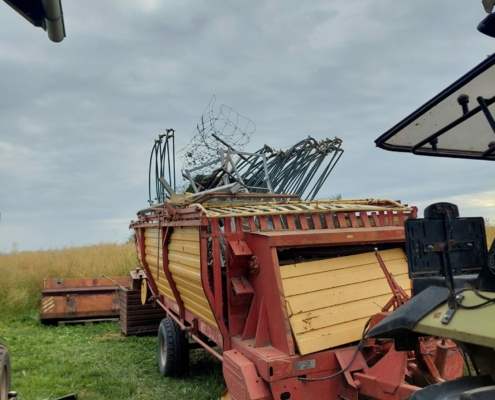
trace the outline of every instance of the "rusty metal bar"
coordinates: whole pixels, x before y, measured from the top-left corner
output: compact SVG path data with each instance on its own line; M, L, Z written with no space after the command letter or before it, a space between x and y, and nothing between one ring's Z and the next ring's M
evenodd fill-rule
M211 347L194 334L191 334L191 337L209 352L221 361L223 362L223 357ZM173 319L181 328L181 329L185 331L186 327L184 323L175 316L161 301L157 301L158 304L166 311L167 315Z
M389 226L395 226L395 216L393 211L388 211L386 212Z
M179 315L181 320L184 320L185 312L185 308L174 280L173 279L169 266L168 257L168 248L167 243L170 238L171 232L170 226L162 229L162 253L163 269L167 280L174 296L174 298L179 308Z
M81 287L77 288L73 287L69 288L63 288L43 289L42 294L53 294L57 295L70 294L74 294L85 293L83 294L97 293L112 292L119 289L115 286L102 286L98 287ZM127 288L124 289L127 290Z
M402 288L395 280L388 270L377 248L375 248L375 254L379 264L384 274L392 293L395 300L395 308L399 307L406 303L410 298L407 294ZM383 312L388 310L382 309ZM390 301L386 304L389 305Z
M275 215L273 217L272 215L273 226L274 224L274 229L279 230L283 229L282 227L281 216Z
M127 288L115 280L109 277L104 274L103 273L102 277L107 279L113 283L117 286L122 290L126 291L129 289Z
M314 229L322 229L320 218L320 214L310 214L311 216L314 227Z
M211 309L213 310L215 317L215 297L212 291L209 283L208 274L208 257L207 232L206 228L202 228L200 232L200 252L201 256L200 257L201 280L202 286ZM223 342L223 350L227 350L230 349L230 339L226 325L222 318L219 320L217 320L218 327L222 336Z
M335 229L335 226L333 218L331 213L325 213L324 216L327 225L327 229Z
M302 230L309 230L309 227L307 219L307 215L305 214L299 214L298 217L300 225Z
M336 213L339 224L339 227L342 228L347 228L347 221L344 214L342 213Z
M362 223L364 228L371 228L371 226L368 215L366 212L361 212L360 215Z
M236 217L234 218L235 222L236 230L237 233L241 233L243 232L243 228L242 217Z
M224 219L224 232L228 237L232 232L232 222L233 218L232 217L228 217Z
M261 232L256 233L257 236L265 236L269 237L269 245L276 247L285 247L292 246L299 247L303 246L322 245L330 243L334 246L361 243L361 244L382 243L395 243L404 242L404 229L399 227L382 227L377 229L352 228L329 230L323 233L311 230L305 231L298 231L298 235L283 234L281 235L277 232L273 231Z
M259 216L258 218L260 225L260 229L264 230L268 229L268 224L266 216Z
M256 224L254 218L255 217L249 217L249 222L250 230L251 232L255 232L257 229Z
M359 225L356 214L353 212L349 212L348 215L351 225L352 228L359 228Z
M159 294L158 288L157 288L156 284L152 278L152 275L146 260L145 243L145 228L136 229L137 238L140 250L141 260L142 265L146 273L146 276L151 279L147 279L147 284L148 284L153 295L156 296Z
M294 215L288 214L287 216L286 214L287 225L288 223L288 228L291 230L295 230L296 228L295 220Z
M164 226L207 226L207 222L205 223L202 219L183 220L171 221L162 220L161 225ZM139 221L130 225L130 228L134 228L154 227L158 227L158 222L143 222Z
M220 242L218 237L212 237L213 266L214 300L214 314L217 321L223 318L222 295L221 264L221 253ZM215 236L219 234L218 218L211 221L212 233Z
M193 334L190 336L204 348L214 356L222 362L223 362L223 357L217 352L203 341L197 336L194 334Z
M385 217L384 211L380 211L378 212L379 222L380 220L380 225L381 227L385 227L386 226Z
M375 227L382 227L381 222L380 224L380 220L376 212L372 212L371 214L373 222L374 222Z

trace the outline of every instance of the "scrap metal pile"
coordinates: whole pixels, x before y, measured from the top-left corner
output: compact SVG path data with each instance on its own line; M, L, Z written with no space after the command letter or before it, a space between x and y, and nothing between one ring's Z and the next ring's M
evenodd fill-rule
M155 140L149 163L149 205L164 203L177 193L192 192L192 198L209 193L245 193L292 194L304 199L311 200L315 198L344 152L340 138L317 140L309 136L284 150L277 150L267 145L254 152L243 151L256 129L255 124L225 105L221 105L218 115L214 115L215 96L213 97L198 123L195 129L193 138L187 146L177 152L177 156L182 162L182 175L186 181L182 186L177 184L175 165L175 133L173 129L169 129Z

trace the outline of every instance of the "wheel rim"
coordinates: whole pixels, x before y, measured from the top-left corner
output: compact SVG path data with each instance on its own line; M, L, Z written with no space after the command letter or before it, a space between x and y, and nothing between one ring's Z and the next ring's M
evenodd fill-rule
M160 336L159 349L160 347L160 364L164 367L166 364L166 356L167 350L166 343L163 331Z
M7 384L8 380L7 373L8 373L7 368L8 367L4 366L1 377L0 388L0 400L7 400Z

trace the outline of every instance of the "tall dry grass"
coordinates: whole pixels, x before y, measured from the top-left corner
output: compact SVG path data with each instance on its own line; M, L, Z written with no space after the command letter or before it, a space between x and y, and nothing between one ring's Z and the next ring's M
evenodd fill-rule
M488 247L490 247L495 237L495 220L491 219L486 219L485 221L485 225L486 233L487 237Z
M14 252L7 254L0 254L0 314L9 315L33 312L39 309L44 278L92 278L101 277L103 273L108 276L125 276L138 265L134 243L121 244L101 243L103 244L81 247L65 248L58 250Z

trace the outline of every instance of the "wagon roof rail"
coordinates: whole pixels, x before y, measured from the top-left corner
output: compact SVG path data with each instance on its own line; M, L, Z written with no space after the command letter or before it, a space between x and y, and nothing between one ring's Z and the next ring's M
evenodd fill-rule
M247 203L228 203L220 204L214 203L192 204L191 207L195 207L202 211L207 218L240 217L259 215L306 214L328 212L357 212L380 211L414 211L413 207L409 207L393 200L383 199L352 199L350 200L329 200L307 201L291 201L283 203L279 202Z

